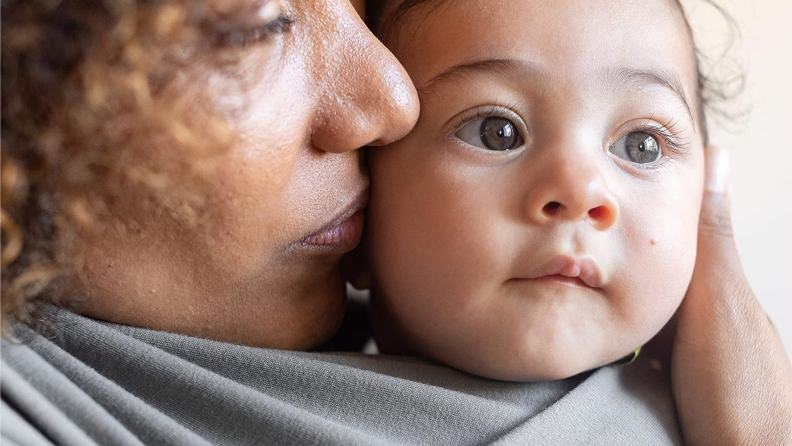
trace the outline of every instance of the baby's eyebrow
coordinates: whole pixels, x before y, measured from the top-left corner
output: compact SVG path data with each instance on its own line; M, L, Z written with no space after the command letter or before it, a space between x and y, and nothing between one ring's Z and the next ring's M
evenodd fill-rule
M449 81L464 80L466 76L485 73L504 73L515 74L523 78L530 77L539 83L553 81L539 66L528 60L505 58L490 58L461 63L450 67L419 85L416 88L421 97L431 94L438 85ZM600 76L604 85L613 90L620 90L628 87L637 88L652 86L658 86L671 92L685 108L691 123L695 123L692 110L679 78L675 72L659 68L648 68L644 69L623 67L605 69Z
M429 95L437 84L453 79L462 78L469 74L474 74L478 72L502 72L500 71L512 72L539 71L530 62L513 59L485 59L462 63L450 67L439 74L434 76L416 88L420 95Z
M606 77L610 79L614 84L614 88L622 88L628 85L640 87L653 86L659 86L669 90L676 96L685 108L692 123L695 123L693 116L692 110L684 92L682 85L676 73L660 69L638 69L621 67L606 72Z

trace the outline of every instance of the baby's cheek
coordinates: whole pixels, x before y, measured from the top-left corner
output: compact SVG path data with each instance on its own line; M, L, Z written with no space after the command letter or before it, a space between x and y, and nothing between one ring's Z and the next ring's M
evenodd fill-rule
M639 224L626 225L627 250L619 268L621 275L614 283L618 285L615 291L619 308L619 313L624 322L634 333L645 341L652 337L668 321L680 304L689 284L695 262L696 248L696 219L686 215L665 212L666 218L653 218L641 219Z
M405 152L386 151L371 157L372 185L371 203L369 207L368 240L370 259L377 284L389 301L391 308L405 323L422 324L425 318L433 319L433 313L447 314L464 305L464 300L476 283L472 278L481 276L483 260L473 258L487 248L478 244L488 239L481 233L489 228L478 226L477 213L472 213L458 184L435 172L433 159L423 159L419 163L405 156Z
M493 233L495 229L486 212L476 212L482 206L460 199L459 187L430 187L424 182L420 188L400 196L405 198L398 211L393 213L388 225L392 228L391 239L377 241L390 252L382 252L380 260L398 259L399 264L386 271L382 271L381 279L392 284L392 294L400 299L420 299L420 310L426 314L436 311L447 314L463 310L466 305L475 305L470 296L488 295L483 292L498 276L505 274L497 269L500 263L504 262L503 255L497 251L499 239ZM431 194L415 194L426 189L437 191Z

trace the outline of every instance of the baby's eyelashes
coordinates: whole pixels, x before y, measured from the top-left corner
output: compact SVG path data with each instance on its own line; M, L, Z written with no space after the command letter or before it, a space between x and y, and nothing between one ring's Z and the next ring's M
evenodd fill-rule
M659 160L662 156L662 152L658 140L653 136L643 131L633 131L621 137L614 144L609 147L609 151L618 157L628 161L640 164L651 164Z
M490 116L471 121L463 125L457 132L455 136L461 140L477 148L494 151L509 151L521 146L524 142L516 125L509 119L497 116Z

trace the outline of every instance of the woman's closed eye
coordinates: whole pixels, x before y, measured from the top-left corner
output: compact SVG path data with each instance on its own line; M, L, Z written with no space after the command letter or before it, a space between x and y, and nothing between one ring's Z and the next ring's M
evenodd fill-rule
M236 29L220 33L218 37L218 46L231 48L238 47L244 47L253 43L264 41L280 34L287 32L293 21L284 15L279 15L277 18L269 22L251 27L240 29Z
M284 15L279 15L276 19L264 24L247 29L233 31L223 36L222 45L230 47L243 47L250 44L268 39L288 31L293 21Z
M511 119L501 116L487 116L479 118L475 117L471 120L463 124L456 132L454 136L466 143L477 148L486 150L503 152L512 150L521 147L524 143L519 127Z
M285 13L280 1L276 0L239 0L233 5L223 2L211 3L214 7L210 9L207 16L208 22L207 24L213 32L213 44L221 48L241 48L257 42L264 42L288 31L293 21Z

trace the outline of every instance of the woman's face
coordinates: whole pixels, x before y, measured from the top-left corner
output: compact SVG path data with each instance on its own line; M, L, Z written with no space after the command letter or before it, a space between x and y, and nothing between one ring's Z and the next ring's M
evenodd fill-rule
M206 88L214 89L215 107L227 114L237 142L212 160L214 166L199 222L189 226L128 205L122 226L116 221L101 222L89 244L84 266L89 288L81 308L86 314L105 320L252 345L307 350L333 334L344 314L345 296L339 259L358 244L362 229L362 210L367 202L369 179L362 167L360 146L386 144L406 135L418 117L417 95L400 65L369 31L359 17L363 1L330 0L322 1L212 1L208 4L220 12L242 5L252 8L250 18L268 32L245 36L246 42L233 49L237 57L228 71L207 74Z
M402 16L398 29L386 42L406 68L418 90L421 102L420 119L411 134L394 144L371 153L372 201L369 212L371 266L376 285L372 299L378 343L391 350L416 352L473 373L503 380L559 379L617 360L650 339L671 317L687 289L695 260L697 227L703 180L703 157L696 103L696 70L690 38L678 7L667 0L640 1L526 0L503 2L480 0L429 5Z

